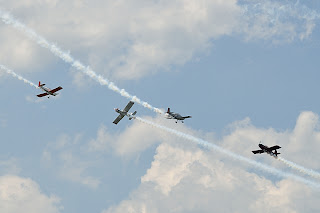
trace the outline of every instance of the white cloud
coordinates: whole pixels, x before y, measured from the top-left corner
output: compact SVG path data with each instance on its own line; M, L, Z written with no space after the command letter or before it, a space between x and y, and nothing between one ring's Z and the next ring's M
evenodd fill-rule
M30 212L37 213L59 213L62 208L60 205L60 199L53 195L48 196L42 193L37 183L30 179L16 176L11 176L8 175L4 176L0 176L0 206L1 212L12 213Z
M190 173L189 166L196 161L200 161L199 160L201 156L201 151L196 152L186 151L174 148L166 144L163 144L158 147L157 151L159 154L155 156L154 162L152 164L151 168L146 175L142 177L142 183L151 181L157 184L156 188L160 190L163 194L168 195L173 187L177 185L182 179ZM160 162L167 160L171 161L170 165L161 164ZM161 154L166 153L165 156Z
M228 35L241 35L247 40L265 39L277 42L284 42L307 38L312 32L315 25L314 20L320 16L314 11L302 5L288 2L268 1L243 1L231 0L227 1L219 0L184 0L146 1L142 0L133 2L128 0L110 1L95 0L88 2L75 0L67 1L44 1L30 0L23 3L10 1L4 1L2 6L11 9L13 13L41 34L45 35L50 40L56 41L66 49L72 49L73 55L83 60L97 71L105 76L120 79L136 79L163 70L171 70L174 65L181 65L192 59L197 53L202 53L209 49L213 40ZM16 52L14 59L11 54L2 55L3 60L9 55L11 60L25 60L18 64L26 65L42 54L33 51L35 45L30 45L28 40L15 39L15 33L3 34L7 50ZM75 82L79 83L80 78L77 74ZM38 63L45 63L43 59Z
M34 42L26 38L24 35L9 27L2 26L0 29L0 44L1 48L0 57L0 64L4 64L14 70L18 73L28 73L38 71L45 68L43 67L49 63L50 63L50 59L54 59L47 51L41 48L34 44ZM38 59L41 58L41 60Z
M179 139L165 132L153 127L144 124L135 120L132 120L133 124L129 126L123 131L115 133L108 130L105 126L101 126L98 131L96 139L91 140L88 145L88 150L93 151L105 152L110 151L115 152L117 155L122 156L131 157L139 154L155 144L157 144L165 141L167 143L181 144L185 143L184 140ZM190 134L199 135L201 134L184 126L184 125L180 123L176 124L173 120L166 120L160 114L157 118L148 117L144 117L144 119L153 121L153 122L184 132L189 132Z
M180 148L174 148L167 144L161 144L157 150L157 154L151 168L143 178L140 186L130 194L129 199L123 201L117 206L112 206L103 213L120 212L210 212L214 211L221 212L297 212L320 209L319 205L315 203L318 192L314 192L309 187L290 180L281 180L274 183L266 178L260 176L254 173L246 171L239 167L231 164L226 164L216 159L212 154L197 150L182 151ZM177 160L184 163L178 165L175 163ZM307 202L308 206L304 206Z
M221 212L315 212L320 211L320 205L316 202L319 191L309 186L290 179L280 178L270 175L265 175L250 166L228 158L221 154L208 150L200 149L186 141L175 143L180 140L171 135L162 138L163 142L157 148L151 167L141 179L141 185L130 194L129 198L103 211L104 213L119 212L210 212L214 211ZM277 131L271 128L267 129L254 127L248 118L230 125L230 133L219 141L215 140L212 141L230 150L258 161L263 161L282 170L299 174L268 155L253 155L251 151L257 148L259 140L268 145L278 144L282 146L281 152L282 157L290 159L304 166L312 168L318 171L320 167L317 154L313 150L318 150L320 138L318 115L311 112L302 112L297 121L296 126L293 130ZM306 153L310 154L312 159L308 158L306 163ZM173 142L168 141L170 137Z
M246 171L231 164L229 165L219 161L212 155L199 150L183 152L180 148L174 148L169 145L159 145L155 159L147 173L142 179L141 185L134 191L130 195L128 200L124 200L117 206L110 207L108 210L103 211L104 213L119 212L140 212L144 210L146 212L210 212L214 211L221 212L227 211L228 212L286 212L316 210L320 208L315 202L317 192L313 192L309 187L290 180L282 180L275 183L254 173ZM177 160L183 164L173 163ZM308 203L307 207L304 205Z
M258 128L251 124L250 120L246 119L245 125L239 123L235 123L232 128L230 134L225 136L222 143L225 148L229 149L248 157L252 157L251 149L256 149L259 142L269 145L279 144L282 148L280 150L282 157L315 170L320 170L320 164L313 160L318 158L318 155L312 150L316 150L320 149L319 140L320 142L319 119L318 115L309 111L301 113L298 118L294 129L292 130L278 131L272 128L265 129L263 128ZM276 165L280 163L269 158L265 158L259 155L254 157ZM248 147L248 149L243 149L243 147Z
M99 186L100 182L99 178L90 175L87 170L93 166L94 162L86 157L84 151L82 151L80 142L82 139L82 135L78 134L73 137L64 134L59 137L56 142L48 144L46 149L42 152L42 159L45 166L52 171L55 171L55 174L60 178L69 181L81 184L88 187L95 189Z
M263 39L270 40L276 43L290 42L296 39L304 40L311 34L315 26L315 20L319 19L319 15L313 10L299 3L299 1L295 3L275 1L265 0L245 0L242 7L245 8L245 15L241 25L238 25L242 28L239 31L244 33L247 40Z
M114 150L118 155L123 156L133 155L139 153L143 151L155 143L159 142L159 138L154 136L157 135L158 137L158 130L152 128L144 125L138 122L134 122L133 124L128 127L122 132L117 133L113 134L109 132L105 126L103 126L99 129L97 134L97 138L90 141L89 146L89 151L105 151Z

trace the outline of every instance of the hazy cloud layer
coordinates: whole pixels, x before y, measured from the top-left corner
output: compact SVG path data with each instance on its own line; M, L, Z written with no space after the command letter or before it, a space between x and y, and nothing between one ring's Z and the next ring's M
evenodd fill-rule
M285 212L318 211L320 208L316 203L319 191L303 184L287 179L280 179L270 174L266 175L248 165L237 162L215 152L198 148L186 141L182 144L180 140L172 136L176 143L172 142L167 143L165 139L157 148L151 167L141 179L141 185L129 195L129 199L123 201L116 206L111 207L103 212L210 212L214 210L220 212L226 211L231 212L235 211L242 212ZM303 175L287 167L275 159L267 155L254 155L250 152L256 148L259 140L268 145L278 144L282 146L281 156L307 167L319 170L320 166L317 160L307 160L311 163L306 163L305 156L311 154L310 158L319 159L312 150L317 149L320 140L318 136L320 133L318 128L319 124L318 115L311 112L303 112L297 120L296 127L292 130L288 130L283 132L272 129L258 128L251 124L249 119L233 123L230 127L230 132L220 141L213 141L230 150L259 161L265 162L284 171L296 173L301 176ZM289 147L305 147L298 152ZM310 179L312 177L304 176Z
M37 213L59 213L62 208L60 205L60 201L59 198L53 195L48 196L42 193L37 183L30 179L17 176L5 175L7 176L0 176L0 206L1 212L12 213L30 212Z
M108 0L80 1L76 0L66 1L59 0L53 1L29 1L22 2L2 1L2 8L9 9L12 13L29 26L52 41L56 41L66 50L70 49L74 55L107 77L123 79L137 79L156 72L176 69L172 67L181 65L192 59L195 55L206 52L215 40L222 36L241 35L246 41L261 39L269 40L278 43L291 41L297 39L306 39L312 32L319 14L301 4L284 1L246 1L198 0L148 1L141 0L133 2L126 0L114 1ZM25 66L37 64L34 60L43 53L39 48L31 44L28 40L20 38L20 34L7 27L2 27L3 45L7 51L5 55L0 56L0 60L10 62L14 66ZM78 86L81 78L77 74L76 76ZM48 63L43 58L38 64Z
M48 144L46 149L42 152L42 159L45 166L52 171L54 171L54 175L62 179L73 182L78 183L91 188L97 188L100 183L99 179L90 175L87 169L91 167L93 164L92 160L88 159L85 152L82 148L80 141L82 140L81 133L73 137L64 134L58 137L57 141Z
M311 189L307 186L286 179L274 182L253 172L246 171L237 165L226 164L218 160L212 155L198 150L195 152L190 150L184 151L178 148L174 148L167 144L163 144L158 147L156 156L152 166L144 177L142 177L142 182L138 189L131 193L129 199L121 202L118 206L112 207L103 212L210 212L214 211L221 212L298 212L319 209L319 207L316 203L318 192Z

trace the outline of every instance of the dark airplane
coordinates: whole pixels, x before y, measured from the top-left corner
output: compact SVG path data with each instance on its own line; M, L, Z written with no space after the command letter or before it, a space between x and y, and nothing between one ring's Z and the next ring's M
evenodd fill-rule
M278 157L276 156L281 153L276 152L278 151L276 150L281 148L281 147L277 145L270 147L264 145L260 143L259 142L259 146L261 150L259 150L251 151L255 154L267 153L270 154L272 156Z
M191 118L191 116L182 116L178 113L171 112L170 109L169 107L166 113L166 118L169 119L176 119L176 124L179 119L183 124L183 120L185 120L187 118Z

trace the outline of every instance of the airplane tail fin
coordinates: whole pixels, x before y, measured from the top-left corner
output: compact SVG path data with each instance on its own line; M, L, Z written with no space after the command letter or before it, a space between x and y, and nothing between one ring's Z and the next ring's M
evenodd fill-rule
M278 153L276 149L274 154L276 155L276 156L282 153Z
M170 108L168 108L167 113L170 113Z
M41 84L40 80L39 83L39 87L41 87L45 85L46 84Z
M137 118L133 116L136 115L137 111L133 112L131 115L131 117L129 117L129 119L130 120Z

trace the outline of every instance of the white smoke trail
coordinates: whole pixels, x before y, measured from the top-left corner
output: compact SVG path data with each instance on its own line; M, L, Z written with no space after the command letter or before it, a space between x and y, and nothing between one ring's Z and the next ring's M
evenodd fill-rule
M277 159L282 162L289 166L290 167L294 169L307 175L309 175L315 178L320 178L320 173L317 172L313 170L305 168L304 167L297 164L293 162L292 162L280 157L277 158Z
M135 117L135 119L141 122L162 130L188 140L196 143L202 146L207 148L212 149L228 156L236 160L244 162L249 164L255 167L273 174L283 178L290 178L294 180L305 184L315 188L320 189L320 184L306 179L302 177L289 173L281 171L277 169L261 163L255 161L237 154L223 148L214 144L213 144L201 139L167 127L152 122L139 117Z
M0 9L0 16L2 21L7 24L12 26L25 34L30 38L35 41L41 46L50 50L54 54L77 69L90 77L101 84L106 86L110 89L131 100L141 105L146 108L150 109L158 113L163 114L164 112L158 108L152 106L148 103L141 100L137 97L130 94L123 89L118 88L114 83L105 78L100 75L96 74L90 67L84 65L79 61L74 59L68 52L61 50L58 46L51 42L49 42L43 37L39 35L33 30L29 28L25 25L16 19L9 13L5 11ZM297 2L295 4L291 4L283 5L279 3L271 3L267 1L256 0L252 1L243 0L238 2L243 12L243 16L248 18L247 22L249 26L256 24L248 22L248 20L255 22L257 14L263 14L263 21L266 17L269 23L277 23L282 21L286 21L290 17L295 17L298 19L304 20L309 22L319 18L318 13ZM258 21L257 25L262 25ZM307 29L302 29L303 32ZM253 31L249 29L248 31Z
M0 64L0 69L4 70L5 71L9 74L10 74L14 77L24 82L25 83L29 84L29 85L34 87L37 88L39 87L30 81L17 74L13 71L9 69L3 65Z
M43 37L39 35L34 31L13 17L7 12L0 9L0 16L2 21L7 24L12 26L16 29L19 30L25 34L31 39L37 42L41 46L45 48L50 50L53 54L59 57L67 63L72 64L70 65L74 67L78 70L81 71L88 76L98 82L102 85L107 86L109 89L118 93L122 96L127 98L141 105L146 108L150 109L159 114L163 114L164 112L158 108L154 107L148 103L141 100L138 97L131 95L123 89L118 88L114 83L104 78L96 73L88 66L83 65L80 61L76 60L67 52L62 50L55 44L48 41Z

